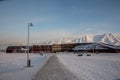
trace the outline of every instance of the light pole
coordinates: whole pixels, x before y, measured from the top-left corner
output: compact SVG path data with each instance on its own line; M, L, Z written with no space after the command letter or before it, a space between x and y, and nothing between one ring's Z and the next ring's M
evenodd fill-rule
M29 58L29 48L30 50L29 43L29 27L34 25L32 23L28 23L28 35L27 48L27 67L30 67L31 65L31 60Z

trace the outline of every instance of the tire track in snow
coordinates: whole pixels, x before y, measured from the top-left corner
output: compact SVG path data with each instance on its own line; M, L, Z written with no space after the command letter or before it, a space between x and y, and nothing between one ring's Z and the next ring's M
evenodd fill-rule
M40 71L38 71L38 72L33 79L34 80L78 80L78 79L74 74L64 67L65 66L61 63L56 55L51 56L50 58Z

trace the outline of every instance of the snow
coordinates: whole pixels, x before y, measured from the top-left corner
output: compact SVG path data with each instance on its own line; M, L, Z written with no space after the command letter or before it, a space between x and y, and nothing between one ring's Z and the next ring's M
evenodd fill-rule
M86 50L99 49L109 49L103 46L101 45L103 44L97 43L90 43L92 44L79 45L72 49L75 50Z
M78 80L78 78L72 73L67 69L65 68L67 67L63 67L65 66L61 63L56 55L51 56L50 58L47 62L47 64L45 64L43 68L39 71L38 72L34 79L32 80Z
M112 53L104 53L100 54L92 54L92 56L86 56L85 54L82 56L77 56L77 54L70 54L58 55L58 56L60 60L65 66L66 67L72 72L80 79L78 80L120 80L120 54Z
M56 54L58 57L61 63L64 64L64 67L74 74L80 79L78 80L120 80L120 54L118 53L107 53L91 54L91 56L86 56L86 54L83 54L83 56L77 56L77 54L69 53L65 52L67 53L58 53ZM32 80L36 74L42 67L45 64L52 54L44 54L43 56L38 54L30 54L30 58L32 66L33 67L26 67L26 54L20 53L20 54L18 53L14 54L16 53L8 54L4 53L0 53L0 80Z
M120 46L111 45L102 43L88 43L90 44L80 45L79 45L72 49L75 50L86 50L99 49L99 50L102 49L110 49L108 48L116 49L120 49Z
M114 45L118 45L119 47L120 43L120 34L116 34L106 33L108 34L96 35L91 35L93 34L89 35L91 34L85 35L83 35L75 37L64 38L62 39L54 40L43 43L45 44L60 44L73 43L89 43L93 42L100 43L104 43Z
M111 45L107 44L102 44L100 45L106 46L110 48L116 49L120 49L120 46Z
M45 55L41 56L38 54L30 54L30 58L32 67L26 67L27 63L26 62L26 54L20 53L13 54L15 53L9 54L1 53L0 56L0 80L32 80L32 79L39 69L43 68L42 67L48 59L49 59L50 55Z

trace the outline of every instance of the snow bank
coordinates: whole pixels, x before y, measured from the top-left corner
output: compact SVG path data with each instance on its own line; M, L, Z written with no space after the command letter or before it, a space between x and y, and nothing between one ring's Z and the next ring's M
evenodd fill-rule
M70 71L71 71L77 75L80 80L120 80L120 54L113 54L105 53L107 54L101 53L103 54L92 54L92 56L84 56L86 55L81 56L81 57L74 54L62 55L58 55L59 58L62 63L65 64L66 67L70 69Z
M26 54L20 53L22 54L2 54L4 53L0 54L0 80L32 80L32 79L39 69L43 66L50 56L50 55L45 56L47 55L40 56L39 54L30 54L31 63L32 67L26 67L27 63L26 62Z

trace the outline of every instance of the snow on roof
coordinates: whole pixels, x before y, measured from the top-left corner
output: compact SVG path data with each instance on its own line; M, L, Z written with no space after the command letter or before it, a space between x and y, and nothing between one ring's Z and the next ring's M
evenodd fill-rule
M120 49L120 46L118 46L107 44L101 43L102 46L104 46L114 49Z
M89 43L91 44L79 45L72 49L75 50L86 50L99 49L110 49L108 48L116 49L120 49L120 47L115 46L102 43Z

